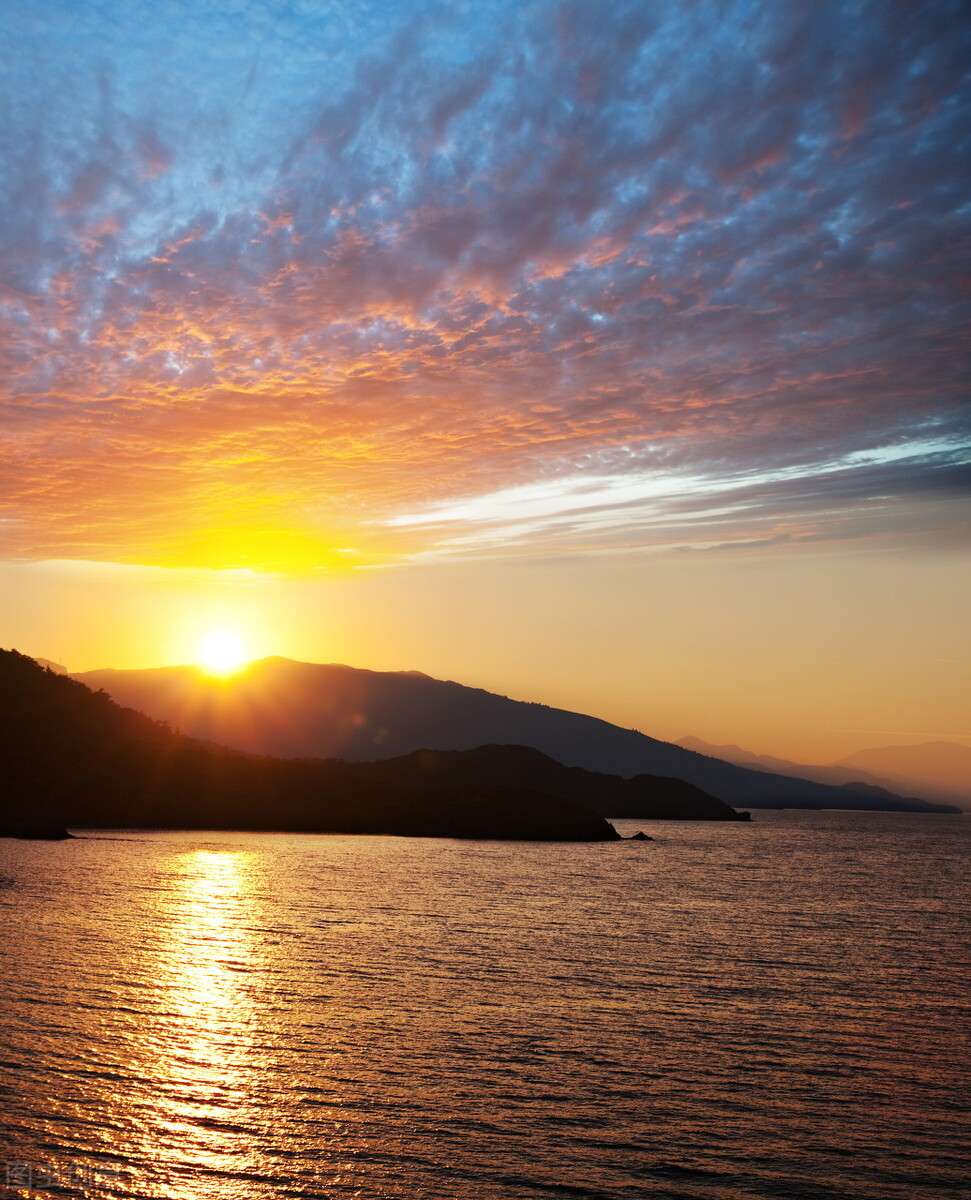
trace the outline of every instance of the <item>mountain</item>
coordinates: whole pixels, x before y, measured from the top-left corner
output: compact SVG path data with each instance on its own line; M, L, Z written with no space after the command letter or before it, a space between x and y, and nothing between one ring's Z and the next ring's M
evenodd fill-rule
M65 836L65 827L289 830L568 841L617 840L617 831L599 815L577 803L520 786L491 787L478 782L429 788L411 771L396 779L393 770L374 780L342 770L340 763L273 759L204 743L173 731L66 676L55 674L15 651L2 650L0 662L0 835L41 837Z
M935 742L912 747L896 746L861 751L830 764L820 765L802 764L766 755L758 755L733 744L715 745L690 736L678 740L683 747L753 769L775 772L851 789L869 795L917 794L926 799L953 804L971 804L971 749L957 743Z
M760 755L733 744L711 744L691 735L678 740L677 744L685 748L755 770L765 771L806 779L833 786L861 785L882 786L885 782L861 769L836 765L809 765L767 755Z
M879 778L884 785L896 789L903 788L956 803L971 804L971 747L946 741L934 741L912 746L891 746L862 750L844 758L834 765L858 772L862 769Z
M917 800L880 799L792 777L739 767L589 716L521 701L414 672L378 672L338 665L307 664L273 656L253 663L234 677L216 678L188 666L131 671L94 671L75 677L105 691L118 701L195 736L251 752L290 758L317 757L362 761L402 757L424 748L442 751L469 750L485 744L530 746L564 765L627 778L645 774L683 780L733 806L762 807L905 809L909 811L952 811Z

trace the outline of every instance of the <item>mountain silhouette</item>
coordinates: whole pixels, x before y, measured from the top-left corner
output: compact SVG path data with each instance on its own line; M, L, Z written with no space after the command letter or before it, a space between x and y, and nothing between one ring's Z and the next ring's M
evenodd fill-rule
M61 674L68 674L67 669L64 665L48 659L35 657L34 660L41 666L47 668L56 673Z
M564 765L626 778L646 774L682 780L731 805L744 807L845 808L939 812L955 809L918 800L867 795L788 776L740 767L585 715L522 701L414 672L379 672L339 665L307 664L273 656L253 663L234 677L215 678L192 666L120 671L97 671L75 676L119 700L194 736L250 752L290 758L316 757L368 761L406 756L418 750L470 750L484 744L530 746Z
M488 745L465 751L420 750L403 757L367 762L340 762L341 770L372 782L407 783L425 790L444 791L477 785L526 788L590 807L607 817L622 818L700 820L745 820L749 814L740 814L720 800L683 781L643 774L630 779L562 765L532 747Z
M379 780L345 771L339 763L276 759L204 743L174 731L67 676L56 674L16 651L1 650L0 665L0 835L40 837L63 836L67 827L289 830L537 840L617 840L616 830L598 814L574 801L513 784L497 788L476 782L429 788L412 772L397 781L386 771Z

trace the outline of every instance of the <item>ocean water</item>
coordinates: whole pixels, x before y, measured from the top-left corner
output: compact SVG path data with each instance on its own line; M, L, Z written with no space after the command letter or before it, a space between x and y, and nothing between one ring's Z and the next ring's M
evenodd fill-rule
M513 1200L551 1197L833 1200L949 1200L966 1194L967 851L971 817L758 811L752 824L617 822L626 833L642 826L656 841L587 845L486 843L377 837L97 832L63 844L0 841L2 1194L229 1200L277 1197Z

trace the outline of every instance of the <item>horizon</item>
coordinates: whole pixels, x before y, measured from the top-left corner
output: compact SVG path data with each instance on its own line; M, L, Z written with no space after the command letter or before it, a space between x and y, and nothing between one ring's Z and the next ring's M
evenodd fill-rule
M961 4L747 3L652 6L567 0L449 4L240 5L232 15L176 0L45 9L14 0L0 14L11 57L1 85L13 135L0 149L10 192L0 204L0 423L0 629L5 640L81 671L197 661L203 638L220 670L245 655L412 671L595 716L670 742L688 735L812 765L882 744L971 743L971 650L964 598L971 593L971 428L967 399L965 246L969 233L964 146L971 128L966 52L971 23Z

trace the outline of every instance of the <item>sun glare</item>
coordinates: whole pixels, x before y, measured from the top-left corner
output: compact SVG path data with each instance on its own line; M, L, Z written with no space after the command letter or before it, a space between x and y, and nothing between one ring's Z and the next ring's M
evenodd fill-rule
M200 642L198 655L200 664L209 674L220 675L231 674L240 668L246 660L246 652L240 638L233 632L226 630L216 630L205 635Z

